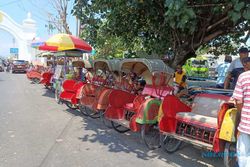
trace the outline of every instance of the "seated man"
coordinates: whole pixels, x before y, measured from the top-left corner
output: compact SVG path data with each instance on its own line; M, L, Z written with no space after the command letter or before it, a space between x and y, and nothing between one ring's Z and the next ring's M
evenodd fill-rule
M84 81L84 77L82 73L82 68L77 67L77 68L74 69L74 75L73 79L79 81Z
M138 79L136 86L135 84L135 88L134 92L137 96L138 95L142 94L142 92L146 84L146 81L142 79L140 79L139 81Z
M187 86L186 79L187 79L185 71L182 69L181 65L177 65L175 75L174 73L175 83L176 83L178 88L177 87L176 95L177 97L181 97L183 95L187 93Z
M242 60L246 57L248 57L248 51L249 53L248 49L243 47L239 49L239 58L237 58L231 62L231 63L227 71L227 75L224 82L224 89L230 89L228 88L234 89L235 86L237 81L240 74L244 72L244 68ZM232 79L232 83L230 87L230 82Z

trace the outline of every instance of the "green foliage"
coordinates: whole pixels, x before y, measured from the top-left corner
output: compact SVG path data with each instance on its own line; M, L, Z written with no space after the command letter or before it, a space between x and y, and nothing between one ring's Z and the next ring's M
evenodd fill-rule
M211 50L217 49L216 54L231 52L244 40L240 38L249 28L250 13L249 0L195 0L126 0L75 0L75 5L72 13L78 17L84 27L82 37L88 40L95 48L99 56L106 55L114 57L119 57L124 56L124 52L129 50L134 52L141 51L146 52L149 54L155 53L163 56L170 51L174 53L174 56L170 63L174 66L180 63L184 64L185 60L195 55L195 51L200 48L208 48Z

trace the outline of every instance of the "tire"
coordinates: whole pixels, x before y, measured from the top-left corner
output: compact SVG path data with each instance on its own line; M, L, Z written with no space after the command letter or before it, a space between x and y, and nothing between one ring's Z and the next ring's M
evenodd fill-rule
M87 112L86 111L87 108L84 106L80 104L79 107L80 112L85 116L89 116Z
M65 103L67 107L73 110L76 110L78 107L74 105L71 105L73 104L67 101Z
M237 159L236 154L236 143L228 142L226 142L224 152L224 163L225 167L235 167L237 162L236 157Z
M34 83L39 84L40 82L41 81L37 78L34 78L33 81Z
M161 146L164 150L165 151L168 153L173 153L177 151L181 145L182 143L183 142L179 140L174 138L174 137L162 134L160 134Z
M160 133L158 128L156 124L151 124L147 125L145 124L141 126L141 135L142 139L146 145L150 150L152 150L156 149L160 147Z
M58 104L62 103L61 102L60 97L60 92L57 88L55 91L55 99Z
M104 115L105 113L105 111L102 111L100 115L100 117L102 121L105 126L105 127L110 128L112 128L112 125L110 120L106 119Z
M49 90L50 88L50 86L46 85L45 84L45 88Z
M99 111L94 111L91 109L87 107L86 111L88 112L89 117L92 117L90 118L95 119L100 118L101 112Z
M54 93L55 93L55 90L53 86L52 85L50 90Z
M118 132L120 133L124 133L129 131L131 130L123 126L112 121L111 120L111 124L114 129Z

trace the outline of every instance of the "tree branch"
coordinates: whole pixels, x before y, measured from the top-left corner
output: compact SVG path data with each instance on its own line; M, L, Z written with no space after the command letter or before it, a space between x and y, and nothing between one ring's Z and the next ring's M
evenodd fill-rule
M248 32L244 40L245 45L248 40L250 36L250 30L248 30Z
M209 42L211 40L219 36L220 35L221 35L226 31L219 30L209 35L204 38L203 43Z
M211 30L213 28L220 24L229 19L229 17L227 16L225 17L223 17L223 18L219 20L215 23L214 24L209 26L206 30L207 32Z
M181 42L175 29L173 29L173 32L177 40L178 45L181 46Z
M211 7L220 6L224 6L228 4L226 3L220 3L218 4L199 4L188 6L189 7L193 8L206 7Z

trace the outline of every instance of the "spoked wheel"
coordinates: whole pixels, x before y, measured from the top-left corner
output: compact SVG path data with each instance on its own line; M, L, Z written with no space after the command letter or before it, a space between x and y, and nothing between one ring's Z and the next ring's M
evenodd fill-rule
M60 97L60 91L57 89L55 89L55 99L58 104L61 102Z
M236 143L226 142L224 152L224 163L225 167L235 167L237 162L236 159L237 159L236 152Z
M31 80L36 84L39 84L40 82L41 81L37 78L35 78Z
M80 112L85 116L89 116L87 112L86 113L87 108L84 106L80 104L79 107Z
M91 109L87 107L86 107L85 111L88 115L89 116L94 119L100 118L100 112L96 111L94 111Z
M159 148L160 146L160 135L158 127L156 124L147 125L143 124L145 125L142 125L141 130L141 136L144 142L148 148L152 150L155 149Z
M55 89L52 85L50 90L54 93L55 93Z
M65 103L67 107L73 110L76 110L78 108L75 104L74 106L71 102L66 101Z
M111 121L111 124L114 129L118 132L120 133L124 133L129 131L131 130L113 121Z
M165 135L164 134L160 134L161 146L166 152L171 153L172 153L178 150L182 143L183 142L171 136Z
M99 112L101 113L100 116L101 119L104 125L108 128L112 128L112 125L110 120L106 119L104 113L105 115L105 111L101 111L103 112Z
M51 89L51 87L47 85L45 85L45 88L49 90Z

